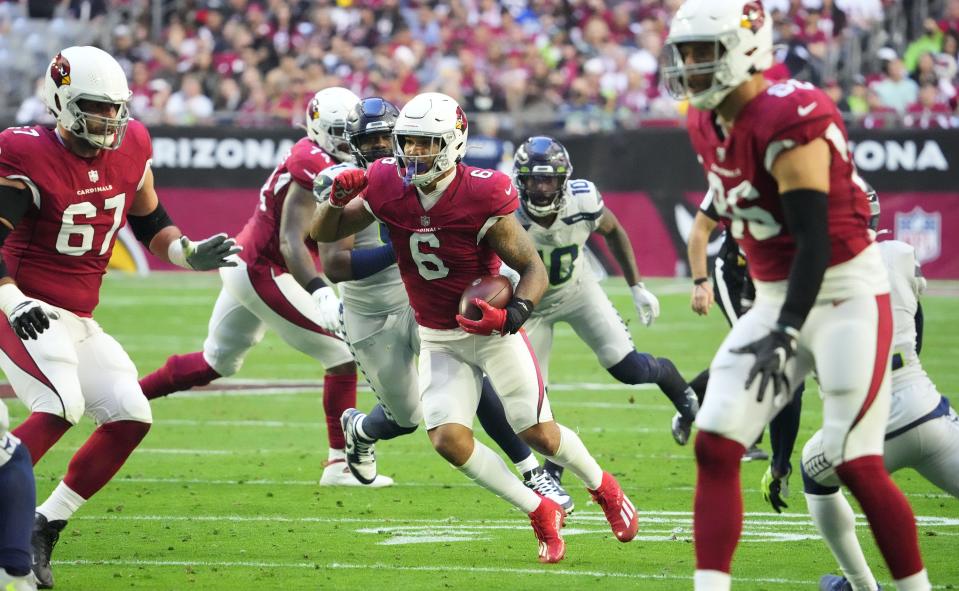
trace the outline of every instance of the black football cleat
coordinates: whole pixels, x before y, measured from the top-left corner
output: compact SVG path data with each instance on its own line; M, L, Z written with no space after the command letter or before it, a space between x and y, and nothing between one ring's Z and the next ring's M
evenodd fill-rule
M61 532L67 524L67 520L59 520L49 521L42 514L36 513L32 536L33 564L33 572L37 580L37 588L42 589L52 589L54 585L54 579L51 567L51 558L53 550L59 538Z

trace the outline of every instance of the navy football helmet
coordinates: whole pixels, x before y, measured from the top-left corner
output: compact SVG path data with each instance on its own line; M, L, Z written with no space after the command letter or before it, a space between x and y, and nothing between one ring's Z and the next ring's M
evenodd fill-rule
M348 115L346 124L345 133L348 140L357 165L366 169L371 163L381 158L393 156L392 143L392 132L399 113L398 108L387 100L377 97L362 99Z
M528 214L538 217L545 217L558 212L564 203L566 184L572 174L572 168L567 150L560 142L542 135L530 138L517 149L514 156L513 177L522 205Z

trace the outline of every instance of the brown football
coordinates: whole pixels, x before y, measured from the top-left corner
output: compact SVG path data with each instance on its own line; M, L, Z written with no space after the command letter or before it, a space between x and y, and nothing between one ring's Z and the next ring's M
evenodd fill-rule
M509 303L513 292L511 283L506 277L499 275L491 275L478 278L469 285L464 291L459 304L459 313L470 320L479 320L482 316L480 309L471 302L475 297L484 300L494 307L502 309Z

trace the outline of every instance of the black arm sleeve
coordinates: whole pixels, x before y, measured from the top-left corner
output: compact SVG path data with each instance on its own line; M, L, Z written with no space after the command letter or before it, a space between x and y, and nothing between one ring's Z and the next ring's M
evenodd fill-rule
M831 255L831 248L828 231L827 195L823 192L806 189L797 189L781 195L783 211L788 230L796 242L796 253L789 272L786 298L780 313L779 323L799 330L815 302Z
M769 432L771 447L773 453L771 463L775 470L780 474L785 474L791 466L791 457L799 431L802 405L802 396L804 389L804 383L801 383L794 393L792 400L772 420L769 425Z
M13 229L21 220L33 201L31 192L27 189L19 189L5 185L0 185L0 219L4 220L0 222L0 246ZM8 271L4 262L0 256L0 278L8 277Z
M0 217L8 223L5 224L0 222L1 243L11 229L19 223L30 206L33 202L32 194L29 189L19 189L5 185L0 185Z
M162 204L158 202L156 209L152 212L143 216L139 216L128 214L127 219L134 234L138 240L149 248L150 243L153 237L161 230L166 227L173 226L174 223L166 211Z
M921 302L917 304L917 310L914 317L916 329L916 354L918 355L921 353L923 337L924 317Z

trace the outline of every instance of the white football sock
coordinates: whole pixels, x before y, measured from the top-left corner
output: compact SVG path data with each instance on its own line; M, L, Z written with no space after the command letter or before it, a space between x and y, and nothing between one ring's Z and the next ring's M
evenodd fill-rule
M731 575L722 571L710 570L696 570L694 576L694 587L695 591L729 591L731 588Z
M603 471L577 435L572 431L564 426L557 423L561 435L560 442L555 455L547 457L554 462L568 469L581 479L589 489L594 490L598 488L602 482Z
M337 449L329 448L328 453L328 461L345 460L346 458L345 449Z
M903 579L895 580L895 586L898 591L928 591L932 589L928 576L927 571L924 569L919 572Z
M48 521L61 520L67 520L87 501L71 489L62 481L61 481L47 500L41 505L37 507L36 511L46 517Z
M523 484L508 468L504 461L488 447L474 439L474 450L470 457L464 465L456 468L477 483L526 513L531 513L540 505L541 497Z
M529 456L519 462L514 464L519 473L522 475L538 467L539 467L539 462L533 454L530 454Z
M805 494L808 509L814 523L833 554L854 591L876 591L878 585L865 559L855 531L855 516L853 510L841 491L826 495Z

